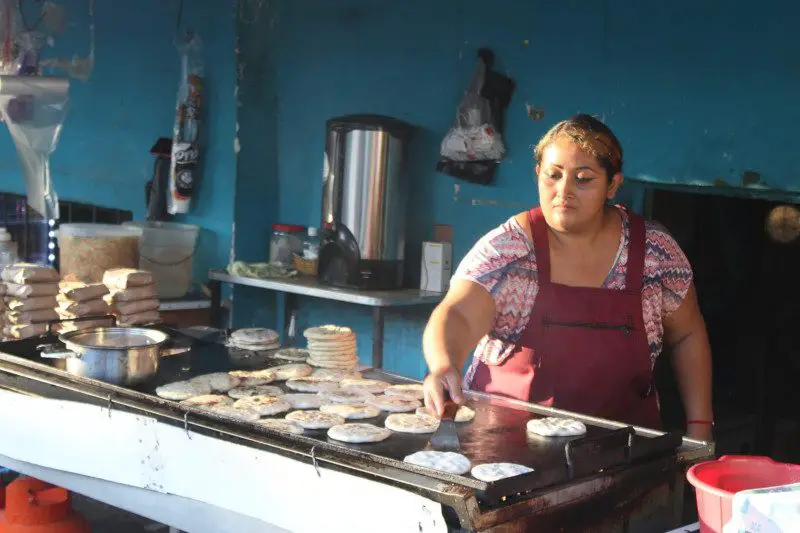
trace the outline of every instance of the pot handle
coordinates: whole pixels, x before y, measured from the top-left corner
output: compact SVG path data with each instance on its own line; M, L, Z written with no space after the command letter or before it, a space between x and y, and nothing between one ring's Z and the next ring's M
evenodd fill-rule
M57 344L46 344L37 346L37 350L41 350L40 354L42 358L58 359L77 358L81 357L78 353L65 349Z

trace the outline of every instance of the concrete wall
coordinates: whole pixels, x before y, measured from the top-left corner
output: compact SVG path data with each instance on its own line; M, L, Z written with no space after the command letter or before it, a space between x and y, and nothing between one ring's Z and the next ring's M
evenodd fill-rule
M250 70L254 62L267 68L247 88L265 95L277 94L277 103L254 103L250 109L270 117L278 130L265 138L242 138L242 154L249 149L276 150L268 169L278 174L266 177L278 198L276 208L270 202L269 220L314 225L319 224L321 159L327 117L358 112L393 115L421 127L411 149L412 202L408 253L412 269L418 272L419 246L436 222L455 226L455 255L458 260L479 236L514 213L537 201L532 175L531 145L555 122L579 111L600 115L619 134L626 151L626 171L630 178L666 183L763 187L797 191L800 163L792 146L799 111L793 93L800 75L793 57L796 46L792 20L799 9L770 0L754 9L750 2L729 2L723 7L703 6L683 0L666 4L628 0L543 2L453 0L396 2L303 0L274 2L249 31L271 40L268 64L251 49L240 56ZM439 147L472 72L477 48L490 46L497 54L498 68L514 77L519 84L507 116L508 155L494 184L486 188L462 183L433 171ZM387 322L387 368L420 377L424 370L419 349L421 332L428 310L398 310ZM355 326L360 336L361 357L369 361L369 309L303 299L306 323L334 322ZM628 182L620 200L641 209L643 186ZM533 122L526 116L525 103L545 109L544 120ZM495 206L475 206L473 200L496 202Z
M91 23L95 28L94 61L88 80L71 79L69 114L51 162L53 180L60 198L134 211L134 219L145 216L144 184L152 175L153 160L148 151L159 136L171 136L180 72L180 58L174 43L179 2L175 0L138 0L134 2L94 1L94 21L90 16L90 0L57 0L56 4L66 7L67 21L64 33L54 33L52 45L45 49L45 60L70 66L74 55L82 65L91 54ZM233 143L235 132L235 87L236 81L234 0L197 0L185 3L182 26L196 30L203 40L206 65L206 96L202 112L206 121L206 142L203 147L201 180L191 213L180 219L202 227L201 241L195 260L195 278L204 279L208 268L226 264L230 246L236 164ZM24 183L12 139L4 125L0 130L0 190L24 193ZM50 74L64 75L64 69L50 69Z

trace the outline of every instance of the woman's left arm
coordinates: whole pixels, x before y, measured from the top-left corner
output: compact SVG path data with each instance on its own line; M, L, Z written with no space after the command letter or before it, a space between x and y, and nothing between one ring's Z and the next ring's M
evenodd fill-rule
M673 365L688 424L686 436L703 440L711 440L713 416L712 399L712 371L711 352L705 323L699 307L695 287L692 283L684 300L676 310L664 318L664 342L671 348Z

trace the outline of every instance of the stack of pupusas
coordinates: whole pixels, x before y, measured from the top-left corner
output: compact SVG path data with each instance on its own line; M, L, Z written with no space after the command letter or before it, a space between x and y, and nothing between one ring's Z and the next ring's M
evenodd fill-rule
M320 368L347 370L352 370L358 367L359 359L357 355L357 349L356 334L348 327L332 325L324 325L306 329L303 333L307 340L308 355L307 364Z
M77 330L110 325L108 319L92 319L111 315L111 306L104 300L104 296L109 294L108 288L102 283L87 284L79 281L60 281L59 286L59 293L57 297L58 304L56 311L59 317L63 321L54 328L59 334ZM70 319L83 319L74 321Z
M105 272L103 282L110 292L104 299L112 306L112 311L117 317L117 323L121 326L131 326L149 324L160 321L159 301L152 274L146 271L131 269L113 269Z
M58 291L59 274L54 268L25 263L18 263L4 268L0 275L5 285L4 305L5 309L4 320L4 338L21 339L39 336L47 333L48 323L59 319L55 310Z
M273 330L265 328L243 328L233 332L228 340L229 347L247 351L258 352L276 350L281 347L278 333Z

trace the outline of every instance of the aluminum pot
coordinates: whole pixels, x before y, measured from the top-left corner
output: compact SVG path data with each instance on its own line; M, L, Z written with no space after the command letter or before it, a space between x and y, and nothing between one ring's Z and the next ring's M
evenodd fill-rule
M59 340L65 345L66 350L42 352L42 357L56 358L64 361L63 369L73 375L95 379L117 385L132 386L140 383L155 375L158 370L161 346L170 338L166 333L154 329L131 327L97 327L88 329L69 332L59 336Z

